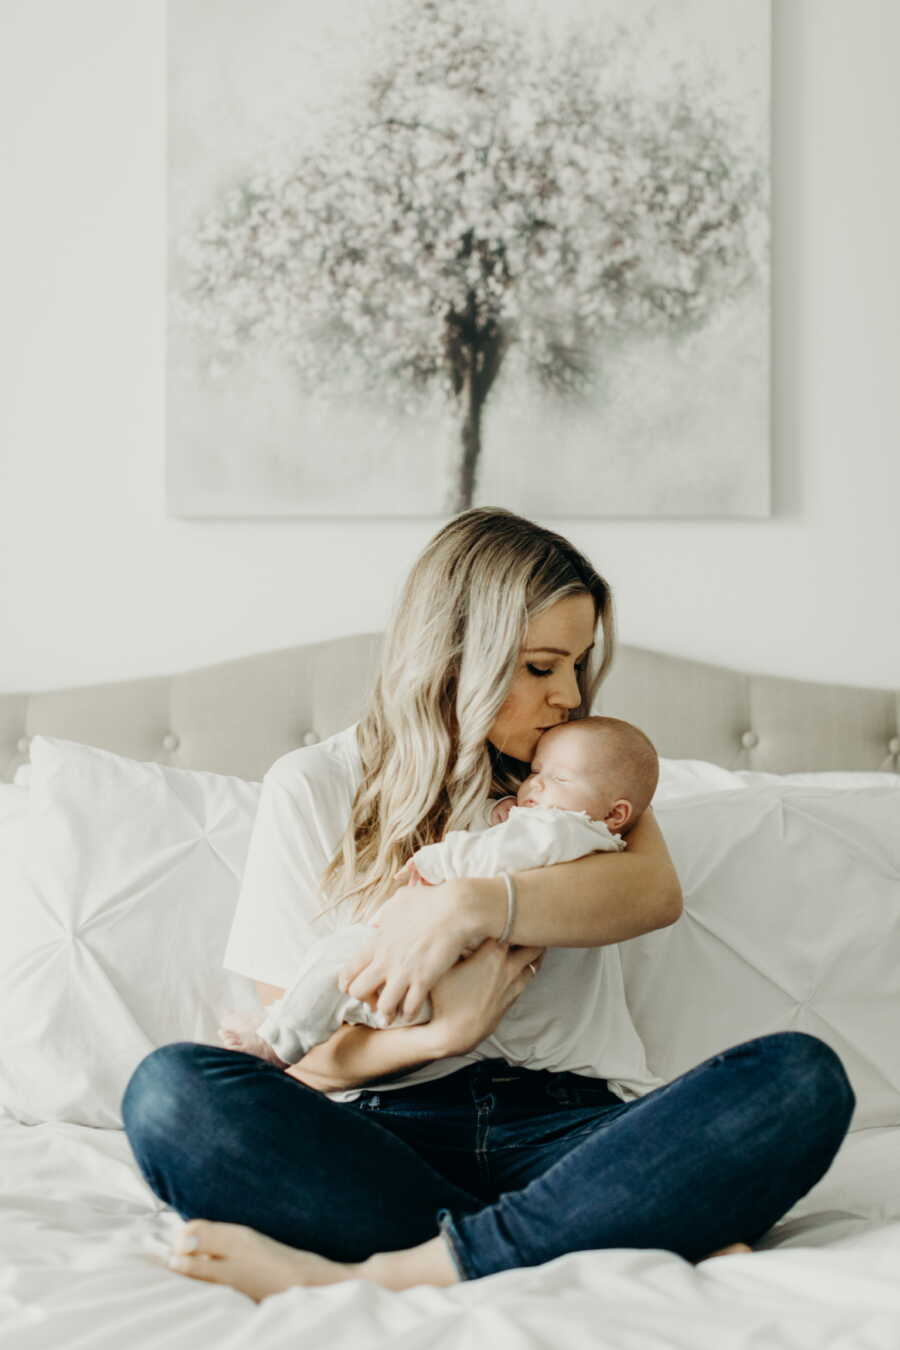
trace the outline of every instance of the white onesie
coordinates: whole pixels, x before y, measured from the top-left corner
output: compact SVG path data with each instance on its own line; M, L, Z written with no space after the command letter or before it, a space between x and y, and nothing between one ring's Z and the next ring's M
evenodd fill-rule
M595 851L622 851L626 843L601 821L591 820L586 813L554 807L512 807L505 822L492 827L450 831L441 842L421 847L412 857L416 868L429 883L438 884L458 876L488 876L574 860ZM308 946L291 986L269 1006L256 1031L287 1065L296 1063L316 1045L326 1041L343 1022L385 1028L385 1019L365 1002L342 992L337 984L340 970L378 931L371 924L347 924ZM426 1023L432 1016L431 1000L427 996L413 1018L397 1014L391 1025L396 1028ZM487 820L495 802L490 801L483 819Z

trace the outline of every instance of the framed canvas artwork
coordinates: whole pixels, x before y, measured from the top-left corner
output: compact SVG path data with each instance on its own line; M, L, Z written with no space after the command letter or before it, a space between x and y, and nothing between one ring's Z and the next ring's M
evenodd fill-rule
M476 505L498 504L531 517L761 517L769 513L769 0L330 0L327 5L288 0L169 0L166 509L178 517L443 517Z

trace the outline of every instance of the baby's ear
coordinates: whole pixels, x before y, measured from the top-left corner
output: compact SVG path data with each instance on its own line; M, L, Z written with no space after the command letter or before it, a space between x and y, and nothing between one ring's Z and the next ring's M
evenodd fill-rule
M516 798L509 796L502 799L492 807L490 815L490 821L492 825L504 823L507 819L512 806L516 804Z
M618 799L613 805L604 822L611 832L619 832L625 828L631 820L633 813L633 808L631 803L625 799Z

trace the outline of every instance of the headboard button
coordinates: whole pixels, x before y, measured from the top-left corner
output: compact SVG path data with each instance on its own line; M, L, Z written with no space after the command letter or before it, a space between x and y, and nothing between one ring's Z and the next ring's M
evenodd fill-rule
M897 756L900 755L900 736L895 736L889 741L888 746L889 753L893 756Z
M180 744L180 740L177 734L170 732L163 736L162 745L165 750L170 752L176 750Z
M302 738L302 742L304 746L310 746L318 743L319 738L315 731L312 730L305 732Z
M30 744L30 737L24 736L17 741L17 745L16 747L18 752L23 754L28 751Z
M755 731L749 730L743 733L741 737L741 744L744 749L753 749L759 744L759 736Z

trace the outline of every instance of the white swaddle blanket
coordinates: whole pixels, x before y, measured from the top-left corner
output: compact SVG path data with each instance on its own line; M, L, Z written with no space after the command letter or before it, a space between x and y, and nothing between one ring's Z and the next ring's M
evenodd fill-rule
M441 842L419 848L412 859L424 879L435 885L458 876L486 876L573 860L595 851L622 851L627 845L601 821L591 820L587 814L554 807L512 807L505 822L486 829L449 832ZM386 1020L366 1003L339 990L338 975L348 959L370 942L378 930L370 924L347 924L312 944L307 950L290 988L270 1005L255 1031L287 1065L298 1062L316 1045L326 1041L343 1022L385 1028ZM392 1027L413 1026L431 1020L431 1001L427 996L414 1017L396 1014Z

